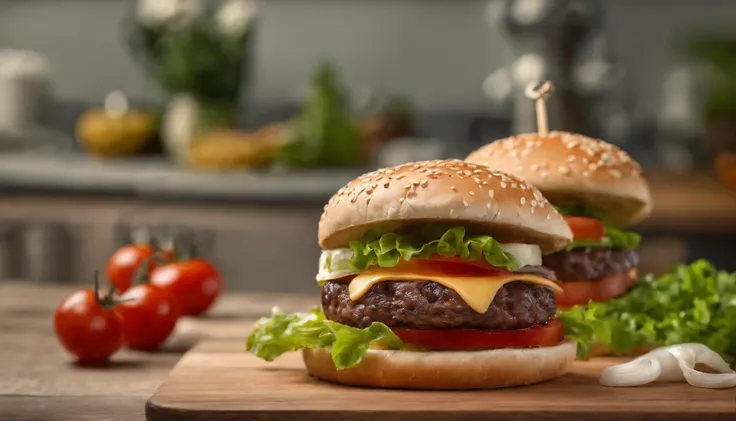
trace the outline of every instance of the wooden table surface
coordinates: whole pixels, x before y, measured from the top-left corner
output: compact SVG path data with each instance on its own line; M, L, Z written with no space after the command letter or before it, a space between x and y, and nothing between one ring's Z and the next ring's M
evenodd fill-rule
M250 324L257 318L270 312L271 307L277 304L286 311L307 310L317 303L317 295L251 294L225 294L208 317L200 319L184 319L180 321L174 334L163 350L157 353L145 353L121 350L113 358L113 364L106 368L84 369L74 366L56 340L53 330L53 314L57 306L75 287L32 283L0 281L0 420L72 420L76 421L101 420L143 420L145 402L163 381L184 352L203 339L245 339Z

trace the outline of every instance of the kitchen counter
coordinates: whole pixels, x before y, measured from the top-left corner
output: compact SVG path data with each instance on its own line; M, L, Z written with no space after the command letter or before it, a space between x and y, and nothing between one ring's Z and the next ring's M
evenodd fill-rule
M275 169L263 171L228 173L198 172L177 168L160 158L116 159L103 160L76 153L64 152L35 154L13 152L0 155L0 190L31 195L54 195L117 196L149 201L217 203L302 205L320 207L343 185L364 171L359 169L287 171ZM651 218L641 224L642 228L658 230L674 230L694 232L736 232L736 192L725 187L708 174L676 175L652 172L648 175L655 205Z
M99 195L132 196L155 199L262 203L275 203L324 204L340 187L360 174L362 170L320 170L293 172L275 170L226 173L200 172L177 168L160 158L116 159L99 159L76 153L50 153L36 154L15 152L0 154L0 188L20 192L43 192Z
M145 400L155 391L185 351L202 339L245 339L250 324L259 317L269 313L271 306L277 304L286 311L306 310L315 304L315 297L307 295L263 294L231 294L223 296L209 316L202 319L181 319L173 336L161 352L146 353L123 350L113 356L113 364L103 368L79 368L72 364L54 336L52 320L56 306L69 294L73 292L73 288L46 284L39 285L28 282L11 283L0 281L0 389L0 419L57 420L143 420Z

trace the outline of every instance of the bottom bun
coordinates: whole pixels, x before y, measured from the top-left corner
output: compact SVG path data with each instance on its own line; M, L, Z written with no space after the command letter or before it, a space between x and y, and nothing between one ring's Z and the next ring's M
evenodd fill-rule
M315 377L332 382L350 385L384 388L448 390L473 389L488 389L533 384L559 377L566 373L576 354L576 343L567 339L558 345L550 347L484 350L480 351L454 351L420 352L370 349L361 363L353 368L337 370L334 365L329 351L322 349L308 349L301 351L308 372Z

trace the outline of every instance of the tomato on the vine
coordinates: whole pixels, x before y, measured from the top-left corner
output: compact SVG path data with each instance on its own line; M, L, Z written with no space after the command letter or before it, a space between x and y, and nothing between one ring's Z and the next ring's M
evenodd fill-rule
M63 301L56 310L54 318L54 326L56 334L62 346L77 359L79 365L92 365L104 363L122 346L122 331L119 316L112 308L115 304L112 300L113 289L104 297L100 297L97 280L95 280L95 290L86 289L77 291Z
M153 261L154 253L154 248L146 244L129 244L118 249L108 260L106 270L107 280L120 291L124 292L133 285L133 279L137 270L145 260L149 262L149 271L155 267L155 262Z
M564 336L564 330L561 322L556 318L549 321L545 325L515 330L497 330L493 331L470 329L422 330L418 329L392 328L393 332L405 343L423 348L435 350L461 350L507 348L535 347L554 346L560 343Z
M179 304L170 291L148 284L139 284L133 286L120 296L120 303L115 309L121 318L123 339L126 346L132 349L147 351L152 351L157 349L166 341L173 331L180 315Z
M222 278L214 266L202 258L194 258L158 267L150 273L150 283L171 292L177 300L182 315L198 316L208 310L213 304L221 293L223 286Z

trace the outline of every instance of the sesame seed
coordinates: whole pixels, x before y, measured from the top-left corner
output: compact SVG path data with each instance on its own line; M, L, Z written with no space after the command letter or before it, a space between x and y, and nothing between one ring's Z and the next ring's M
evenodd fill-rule
M490 198L494 198L494 194L495 194L494 190L490 190L489 189L488 194Z
M595 171L596 170L598 166L596 164L592 163L587 167L592 171Z
M532 200L531 202L531 206L534 207L536 207L538 203L536 200Z
M403 204L405 200L403 197L401 198L399 198L399 203Z
M357 195L353 195L350 199L350 202L353 203L357 200Z
M411 188L412 186L412 184L408 184L404 186L404 189L408 189L407 190Z
M471 196L475 196L475 192L474 191L470 191L469 194Z
M551 215L549 214L548 213L546 219L549 220L551 219Z
M428 185L429 181L426 179L422 179L424 180L421 180L420 184L422 188L426 188Z
M576 160L576 156L574 155L569 155L568 158L568 162L572 163L573 162Z
M508 185L504 182L501 182L500 184L502 188L506 188L507 186Z
M469 206L468 202L463 199L463 202L462 202L465 207L468 207Z
M481 174L482 172L481 170L477 169L473 171L473 174Z
M478 177L474 177L473 179L476 183L480 184L481 182L481 181Z
M620 170L614 169L612 169L609 171L611 175L615 178L621 178L622 176L622 174Z
M489 211L491 210L491 202L487 202L486 206Z
M512 183L511 186L512 188L516 189L517 187L517 183Z
M564 175L569 173L569 169L568 168L564 166L560 166L558 169L559 173Z
M525 197L521 197L520 199L520 203L522 206L525 205L526 202L526 198Z
M400 180L406 176L401 174L397 176L393 179Z
M535 211L535 209L533 206L530 210L533 215Z
M451 190L456 192L458 191L456 187L453 185L449 188L451 188Z

